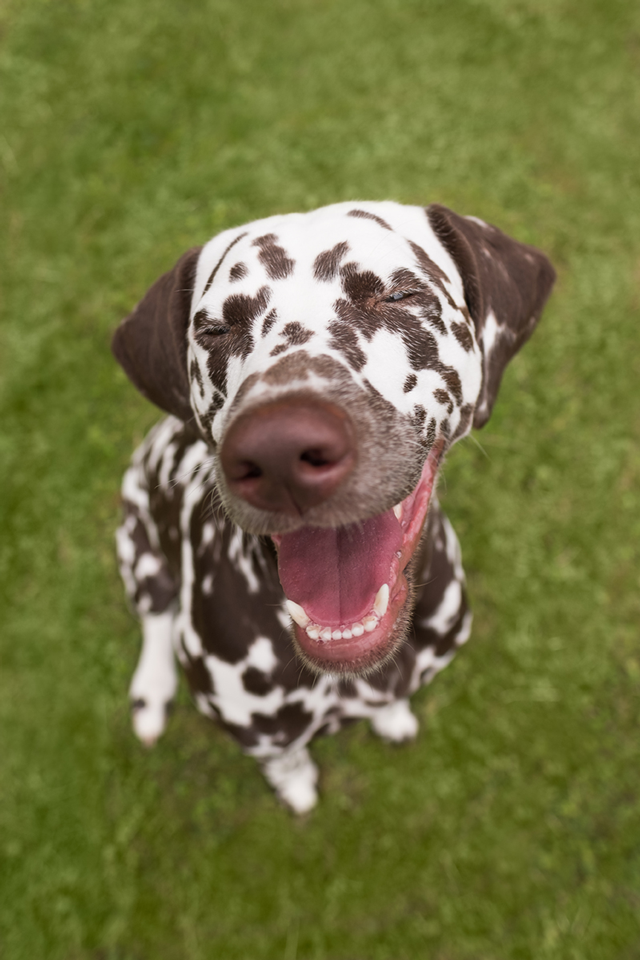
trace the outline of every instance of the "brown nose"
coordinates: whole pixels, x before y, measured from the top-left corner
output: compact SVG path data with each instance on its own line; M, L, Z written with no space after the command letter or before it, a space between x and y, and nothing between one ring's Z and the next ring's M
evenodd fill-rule
M220 457L229 489L256 508L297 516L328 499L351 472L356 460L352 426L346 414L337 407L311 400L291 399L270 403L242 415L232 424L222 445Z

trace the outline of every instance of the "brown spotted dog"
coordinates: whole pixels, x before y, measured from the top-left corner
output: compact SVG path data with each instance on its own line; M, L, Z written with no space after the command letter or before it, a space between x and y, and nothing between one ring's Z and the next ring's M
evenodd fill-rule
M443 668L469 636L471 621L457 539L434 494L437 473L450 446L488 420L506 364L532 333L556 277L547 257L476 218L460 216L437 204L424 208L379 202L337 204L308 213L276 216L226 231L187 253L152 288L114 334L114 354L140 392L170 415L154 428L136 452L123 485L125 520L118 532L119 559L127 591L142 621L143 649L130 689L135 733L148 745L161 734L176 686L175 651L200 711L219 722L257 760L281 800L300 813L315 805L317 772L306 746L320 732L333 732L350 719L367 717L378 734L395 742L415 735L418 727L407 698Z

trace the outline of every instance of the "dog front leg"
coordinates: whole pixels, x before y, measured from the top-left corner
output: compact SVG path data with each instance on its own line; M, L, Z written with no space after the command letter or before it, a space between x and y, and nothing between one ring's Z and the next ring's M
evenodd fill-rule
M157 614L143 614L142 619L143 641L141 654L131 682L129 693L131 705L133 729L139 740L147 747L153 746L165 729L167 718L177 687L178 679L173 647L173 634L175 615L172 610Z

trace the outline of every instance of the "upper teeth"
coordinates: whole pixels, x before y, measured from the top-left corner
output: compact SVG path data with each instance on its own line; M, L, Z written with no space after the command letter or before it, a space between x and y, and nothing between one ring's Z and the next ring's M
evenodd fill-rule
M378 591L375 598L372 612L357 622L337 628L323 626L313 622L302 606L286 598L286 606L291 617L308 635L311 639L323 641L345 639L362 636L364 632L372 632L377 626L380 620L387 612L389 601L389 584L383 584Z
M389 586L385 583L380 588L376 596L373 609L375 614L382 618L387 610L389 598Z
M291 617L298 625L304 629L311 622L309 617L304 610L303 607L292 601L287 598L286 605Z
M398 521L401 521L403 513L402 503L398 503L393 507L393 511Z

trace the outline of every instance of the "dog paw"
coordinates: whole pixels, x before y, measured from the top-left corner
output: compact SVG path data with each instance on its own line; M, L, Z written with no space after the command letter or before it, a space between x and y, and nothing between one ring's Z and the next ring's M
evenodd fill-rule
M173 701L149 702L143 696L132 699L130 703L133 729L136 736L145 747L152 748L164 731L168 715Z
M265 777L274 790L279 800L294 813L301 815L308 813L316 804L318 800L317 785L318 771L307 750L303 749L292 755L285 754L279 757L273 758L263 763L262 767Z
M398 743L415 738L419 728L418 720L411 711L408 700L398 700L376 711L371 720L371 725L375 734L388 741Z

